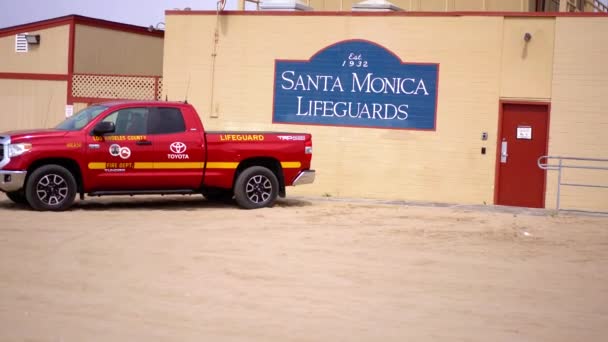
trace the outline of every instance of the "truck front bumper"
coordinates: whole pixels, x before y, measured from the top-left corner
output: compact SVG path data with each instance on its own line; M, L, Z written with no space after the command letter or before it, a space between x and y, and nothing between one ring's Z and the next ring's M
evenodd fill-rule
M0 170L0 191L7 192L13 192L22 189L24 185L27 172L25 171L14 171Z
M297 176L293 182L293 186L301 185L306 184L310 184L314 182L315 178L315 170L302 170Z

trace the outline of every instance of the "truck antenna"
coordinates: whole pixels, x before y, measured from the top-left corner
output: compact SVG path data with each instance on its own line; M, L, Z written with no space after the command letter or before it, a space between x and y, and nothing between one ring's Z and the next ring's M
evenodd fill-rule
M188 102L188 96L190 83L191 77L191 73L188 74L188 79L187 84L185 98L184 103L187 104Z
M47 107L47 111L44 120L44 128L47 128L47 124L49 115L51 110L51 104L54 94L55 93L51 93L51 97L50 95Z

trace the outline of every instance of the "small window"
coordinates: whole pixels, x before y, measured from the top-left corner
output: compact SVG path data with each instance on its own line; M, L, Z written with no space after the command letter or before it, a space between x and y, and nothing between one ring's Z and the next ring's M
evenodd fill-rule
M115 130L114 134L119 135L143 135L147 134L148 128L148 108L127 108L125 109L119 110L110 114L103 119L104 122L113 122L115 125Z
M18 52L28 52L28 44L26 38L27 33L20 33L22 34L17 34L15 37L15 51Z
M151 109L150 114L150 134L167 134L183 132L187 129L186 128L182 113L178 108L159 108Z

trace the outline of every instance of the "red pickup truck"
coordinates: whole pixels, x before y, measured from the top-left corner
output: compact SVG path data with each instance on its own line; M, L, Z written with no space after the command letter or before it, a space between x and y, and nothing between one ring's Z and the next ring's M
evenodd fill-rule
M165 102L116 101L89 106L52 129L46 129L0 133L0 188L13 202L29 204L33 209L58 211L69 209L78 193L83 200L85 196L153 194L202 194L209 200L234 198L241 207L251 209L272 206L278 196L285 197L285 187L313 183L316 171L310 169L312 154L312 138L310 134L265 132L206 132L195 109L187 103Z

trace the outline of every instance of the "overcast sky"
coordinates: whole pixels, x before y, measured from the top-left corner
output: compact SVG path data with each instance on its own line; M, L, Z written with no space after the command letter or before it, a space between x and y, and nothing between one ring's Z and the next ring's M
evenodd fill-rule
M212 10L216 8L216 0L0 0L0 28L22 24L71 14L75 14L119 22L144 26L155 25L159 22L164 21L164 10L189 7L193 10ZM238 0L227 0L226 9L236 9Z

